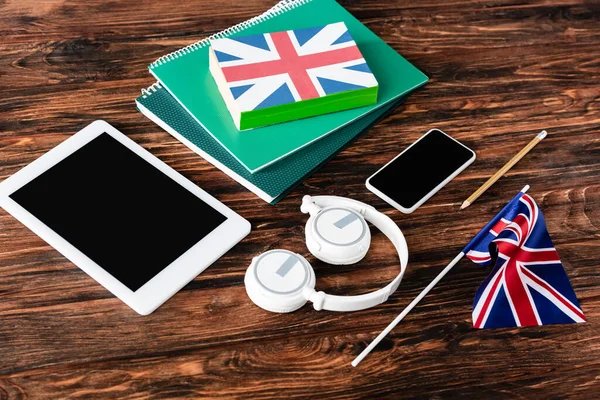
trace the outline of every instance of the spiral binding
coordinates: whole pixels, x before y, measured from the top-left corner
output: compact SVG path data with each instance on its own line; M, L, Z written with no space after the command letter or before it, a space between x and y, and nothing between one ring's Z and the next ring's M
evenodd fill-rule
M144 98L146 98L153 93L158 92L156 91L162 87L160 83L161 82L156 82L148 87L149 88L141 89L143 99Z
M313 0L282 0L270 9L261 14L208 37L200 40L187 46L159 58L150 65L151 69L189 53L206 46L210 43L211 40L230 36L232 34L236 33L295 8L310 2Z

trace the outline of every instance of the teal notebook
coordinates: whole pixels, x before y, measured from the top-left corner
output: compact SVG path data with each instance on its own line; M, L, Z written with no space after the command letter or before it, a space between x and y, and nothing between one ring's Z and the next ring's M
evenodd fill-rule
M265 201L274 204L280 200L291 190L353 141L357 137L392 111L402 100L384 106L357 121L289 156L284 162L278 163L253 174L243 167L198 124L165 89L154 84L150 89L144 91L144 94L136 99L136 105L142 113L202 157L234 179Z
M355 18L334 0L285 0L261 15L161 58L149 66L150 71L162 85L203 128L252 174L348 124L361 118L379 108L389 104L427 82L428 78ZM211 38L255 34L323 25L343 21L379 83L378 103L374 105L240 132L236 128L209 70L208 44Z

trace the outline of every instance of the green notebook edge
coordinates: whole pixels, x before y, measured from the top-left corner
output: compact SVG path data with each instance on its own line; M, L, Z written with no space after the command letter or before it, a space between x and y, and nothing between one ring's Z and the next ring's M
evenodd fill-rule
M425 75L372 32L334 0L301 0L287 2L280 7L280 3L262 15L237 25L214 36L219 37L241 35L277 30L276 25L291 29L303 26L301 20L309 21L303 25L317 25L342 20L346 23L360 48L380 83L380 101L375 105L256 129L246 132L238 132L208 70L208 38L162 57L149 66L150 71L172 95L176 92L183 96L183 100L173 96L217 141L251 172L256 172L271 165L333 132L345 125L366 115L379 107L383 107L426 83L429 79ZM278 12L264 19L264 15L279 7ZM384 61L380 54L388 54ZM315 14L315 10L328 11ZM263 143L271 143L265 149Z
M179 104L161 85L153 85L136 99L136 106L141 113L177 139L197 154L263 200L273 205L277 203L296 187L372 127L387 116L404 101L404 97L386 106L379 109L293 154L280 162L253 174L241 165L207 132Z

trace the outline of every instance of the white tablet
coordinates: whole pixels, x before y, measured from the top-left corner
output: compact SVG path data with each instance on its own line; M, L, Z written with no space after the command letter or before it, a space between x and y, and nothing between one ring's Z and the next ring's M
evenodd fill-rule
M25 225L137 312L144 315L152 312L247 235L250 230L250 223L128 138L104 121L96 121L91 124L0 184L0 205Z

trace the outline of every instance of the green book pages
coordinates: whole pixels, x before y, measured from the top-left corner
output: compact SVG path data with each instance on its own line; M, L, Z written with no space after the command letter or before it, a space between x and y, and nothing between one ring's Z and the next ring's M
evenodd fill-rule
M393 101L426 82L428 78L333 0L294 0L282 2L260 16L220 33L215 37L239 36L325 25L336 22L344 22L378 82L378 102L374 105L258 128L245 132L238 131L230 116L226 106L209 71L209 39L203 40L159 59L149 67L150 71L204 129L250 172L255 172L293 153L315 141Z
M211 39L209 51L209 69L216 84L238 130L245 130L369 105L376 104L378 83L344 23L339 22L323 26L254 35Z
M315 143L293 154L282 161L253 174L239 164L233 156L217 143L215 139L192 118L166 90L158 85L154 85L136 100L136 105L142 113L192 150L221 170L265 201L274 204L280 200L299 183L303 181L336 154L369 128L380 120L398 105L402 99L384 106Z

